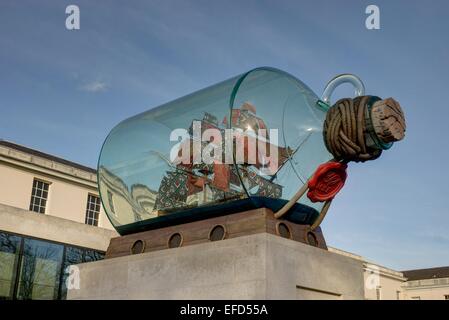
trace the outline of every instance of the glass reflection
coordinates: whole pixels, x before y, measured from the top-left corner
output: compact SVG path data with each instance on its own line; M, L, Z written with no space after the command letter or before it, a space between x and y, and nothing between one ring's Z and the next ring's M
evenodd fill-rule
M21 239L20 237L3 233L0 233L0 299L11 299L13 296L15 279L16 277L16 271L19 258L20 244Z
M68 274L65 273L66 268L71 265L76 264L100 260L104 258L104 253L92 249L82 248L19 236L0 231L0 300L9 299L65 299L67 294L66 281Z
M69 275L66 271L69 266L72 265L100 260L104 259L104 254L94 250L91 250L74 247L67 246L66 249L65 256L63 264L63 270L64 272L62 277L61 290L61 299L66 299L67 295L67 284L66 282Z
M24 251L20 269L18 299L56 299L58 296L59 281L61 269L61 265L63 250L63 246L42 241L30 239L24 239Z

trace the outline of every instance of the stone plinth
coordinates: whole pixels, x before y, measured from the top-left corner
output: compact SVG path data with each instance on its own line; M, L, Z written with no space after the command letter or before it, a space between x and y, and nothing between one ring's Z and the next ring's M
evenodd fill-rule
M288 239L265 233L260 233L225 240L114 258L79 265L80 273L80 289L69 290L68 299L363 299L364 295L362 263L354 259Z

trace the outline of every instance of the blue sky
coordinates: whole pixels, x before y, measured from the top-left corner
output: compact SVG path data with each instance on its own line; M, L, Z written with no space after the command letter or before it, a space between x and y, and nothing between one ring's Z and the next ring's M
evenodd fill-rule
M291 73L303 81L319 95L327 81L337 74L346 72L358 74L367 86L367 93L385 97L394 96L401 104L407 116L407 137L377 160L363 164L350 164L348 182L334 202L323 227L329 245L360 254L374 261L396 269L406 269L449 265L449 160L448 90L449 84L449 2L445 1L261 1L77 1L22 1L1 0L0 8L0 137L90 166L95 167L102 142L112 127L123 119L258 66L273 66ZM68 32L65 27L65 6L77 3L81 12L81 30ZM381 30L365 29L365 7L374 3L380 7ZM338 96L353 95L349 87L341 87Z

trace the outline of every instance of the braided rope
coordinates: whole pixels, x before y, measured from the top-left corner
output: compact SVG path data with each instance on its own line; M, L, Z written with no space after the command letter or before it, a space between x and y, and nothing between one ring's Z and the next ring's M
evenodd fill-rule
M369 96L362 96L354 99L348 98L341 99L330 108L326 116L323 133L325 144L330 153L334 156L335 160L347 162L351 161L362 162L378 158L381 154L382 150L369 147L366 145L365 134L367 125L365 119L368 109Z

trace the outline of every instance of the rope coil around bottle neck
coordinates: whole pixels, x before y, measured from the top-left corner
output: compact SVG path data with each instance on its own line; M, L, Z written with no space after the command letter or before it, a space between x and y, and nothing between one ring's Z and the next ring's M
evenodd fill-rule
M353 99L349 98L340 99L328 110L324 124L323 135L325 144L330 153L334 156L335 160L347 163L348 161L362 162L377 159L381 154L383 150L390 146L379 147L377 142L369 134L368 128L372 126L370 122L370 110L372 105L377 101L382 99L372 96L361 96ZM367 144L368 141L373 141L372 145ZM367 140L367 135L371 138Z

